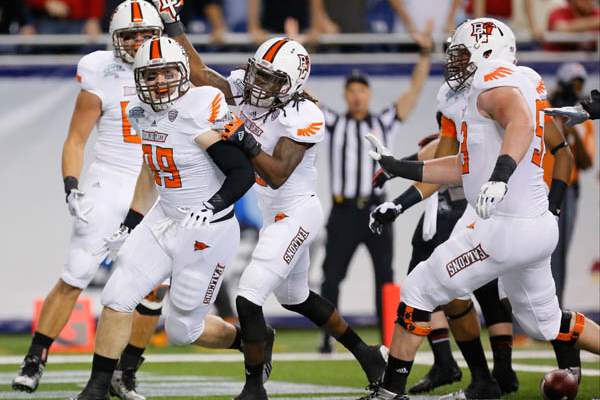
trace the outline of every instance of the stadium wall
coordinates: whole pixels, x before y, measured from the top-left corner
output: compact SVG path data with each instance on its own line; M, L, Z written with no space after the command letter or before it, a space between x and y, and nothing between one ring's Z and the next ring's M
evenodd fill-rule
M2 252L2 301L0 305L0 330L27 329L32 315L34 299L45 296L61 274L72 224L64 200L60 168L60 155L78 89L74 81L74 66L56 66L0 67L0 149L2 193L0 197L0 240ZM592 274L592 264L600 258L599 238L600 214L598 154L597 150L594 168L582 174L582 188L578 218L569 259L569 268L565 302L568 308L596 312L600 310L600 271ZM340 301L342 312L364 322L372 322L374 312L373 277L370 259L365 249L361 247L354 256L348 275L342 286ZM400 128L394 142L394 153L407 155L414 152L419 138L436 130L434 115L436 93L442 81L440 65L434 65L432 75L426 84L415 111ZM379 110L392 102L408 86L412 65L384 65L370 64L361 67L372 75L373 101L372 110ZM316 65L308 89L331 108L341 111L345 110L342 94L343 76L357 65ZM410 238L423 208L416 207L400 217L395 225L395 245L394 266L397 282L404 278L411 251ZM318 163L320 173L319 191L326 212L331 207L326 146L321 145ZM319 244L312 253L311 286L319 289L324 238L324 232ZM233 290L252 246L250 241L241 252L240 258L229 273ZM554 63L541 63L534 66L542 73L549 89L554 85L553 74L558 65ZM266 307L266 316L281 317L290 315L271 298ZM586 90L600 87L597 64L587 63L591 71ZM388 189L389 196L399 193L408 183L395 179ZM96 311L100 309L98 298L99 289L86 291L94 299Z

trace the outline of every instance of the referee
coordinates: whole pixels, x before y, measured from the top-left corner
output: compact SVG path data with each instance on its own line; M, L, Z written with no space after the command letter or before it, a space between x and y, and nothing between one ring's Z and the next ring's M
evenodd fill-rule
M351 259L358 246L362 243L366 245L372 260L375 273L376 297L375 297L378 320L381 323L381 287L388 282L393 282L393 243L392 228L388 226L380 236L372 233L368 226L370 211L385 199L382 189L373 189L372 180L376 170L376 164L368 155L369 148L364 141L364 136L369 132L381 138L386 145L390 144L399 124L407 118L414 107L430 70L430 46L421 51L418 62L413 70L410 86L398 99L396 103L389 106L379 113L371 113L369 109L372 93L367 76L356 70L346 78L344 90L347 113L337 113L323 106L327 136L329 145L330 186L332 190L333 204L327 225L326 255L322 266L324 278L321 289L321 295L331 301L334 305L338 306L339 287L346 274ZM333 350L331 338L325 335L319 351L327 354Z

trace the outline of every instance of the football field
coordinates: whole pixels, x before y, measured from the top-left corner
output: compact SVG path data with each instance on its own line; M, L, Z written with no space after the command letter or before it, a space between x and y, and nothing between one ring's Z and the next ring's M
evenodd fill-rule
M336 399L352 399L365 395L366 380L358 366L349 353L338 347L336 353L324 356L314 352L319 340L317 330L279 330L275 341L274 370L267 388L272 398L281 399L297 398ZM238 351L209 351L193 347L150 347L145 355L146 360L139 373L139 391L150 399L224 399L231 398L241 391L243 377L242 356ZM18 393L11 390L10 383L27 348L29 339L27 335L0 336L0 399L65 399L81 390L89 375L91 356L87 354L51 354L42 383L35 394ZM508 399L539 399L538 384L544 372L555 368L554 356L550 347L536 343L514 350L514 365L521 383L519 393L504 397ZM584 376L577 399L600 398L600 358L584 354L583 359ZM411 398L418 399L436 399L459 390L469 383L469 372L463 368L463 381L454 385L442 387L430 395ZM413 383L426 373L432 361L431 355L424 350L417 358L409 383ZM372 344L377 340L374 330L360 330L361 334ZM460 365L465 366L458 353L454 353Z

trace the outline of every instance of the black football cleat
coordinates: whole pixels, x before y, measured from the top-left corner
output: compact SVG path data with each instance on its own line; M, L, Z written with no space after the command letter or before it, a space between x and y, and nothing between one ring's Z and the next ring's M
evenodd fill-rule
M467 400L493 399L500 399L502 395L501 389L495 379L491 378L486 379L480 378L476 378L478 379L473 379L469 386L465 389L464 394Z
M366 388L372 392L367 395L359 398L358 400L410 400L406 395L398 394L392 392L385 389L381 386L376 384L371 384Z
M143 362L145 357L139 357L139 360L134 368L129 368L121 369L120 366L114 371L111 381L110 392L109 390L111 396L116 397L122 400L146 400L146 397L137 392L137 382L136 375L137 371Z
M503 394L506 394L518 391L519 385L519 381L517 376L514 370L510 366L507 368L498 368L494 367L492 374L496 380Z
M262 385L256 386L245 385L241 393L234 398L234 400L269 400L265 389Z
M462 378L462 373L456 362L447 367L434 364L428 373L420 380L416 384L409 388L408 392L411 394L425 393L433 390L438 387L460 381Z
M45 364L41 360L39 356L30 354L25 357L18 374L12 381L12 386L13 390L31 393L37 389L44 370Z
M386 367L388 355L388 348L382 345L376 345L372 346L367 346L364 351L357 359L368 379L370 385L376 385L381 382Z

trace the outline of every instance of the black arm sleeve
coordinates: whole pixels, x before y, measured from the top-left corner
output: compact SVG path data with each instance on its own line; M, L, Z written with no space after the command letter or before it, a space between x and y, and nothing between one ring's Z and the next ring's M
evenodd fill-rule
M233 144L222 141L219 141L205 149L209 155L226 177L221 187L208 201L214 208L215 213L223 210L231 205L245 194L253 184L255 180L254 170L249 160L239 148Z
M392 176L398 176L415 181L422 181L424 161L414 161L402 159L396 159L392 156L387 156L383 155L379 161L379 163L388 174Z

